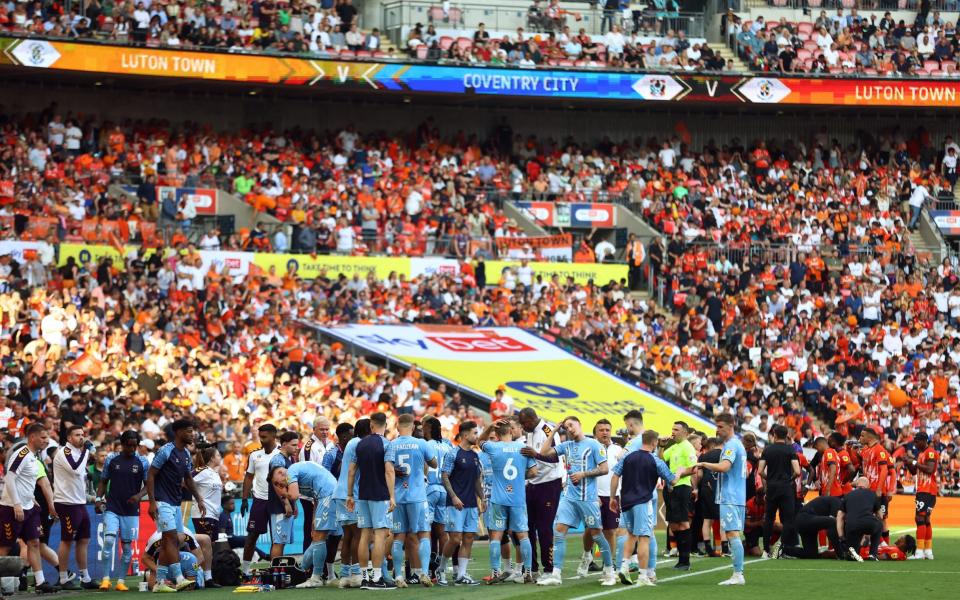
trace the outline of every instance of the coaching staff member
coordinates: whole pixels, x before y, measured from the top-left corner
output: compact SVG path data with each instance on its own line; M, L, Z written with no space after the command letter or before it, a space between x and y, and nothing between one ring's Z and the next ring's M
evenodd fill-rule
M841 547L846 547L851 558L859 562L863 561L858 551L863 537L870 536L870 551L868 560L875 561L879 560L877 554L881 538L882 524L881 515L882 503L876 493L870 489L870 481L865 477L860 477L855 482L855 489L843 496L837 518L837 532L840 537Z

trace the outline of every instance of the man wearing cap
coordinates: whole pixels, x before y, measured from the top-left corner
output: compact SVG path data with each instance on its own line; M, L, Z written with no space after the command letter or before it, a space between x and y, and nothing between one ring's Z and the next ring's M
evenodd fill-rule
M152 461L154 456L153 451L155 449L156 445L154 441L150 439L142 439L138 445L138 450L139 456L145 459L149 465Z
M889 500L887 487L888 483L888 470L891 464L889 454L880 442L884 434L883 429L878 425L868 425L861 430L860 441L863 447L860 453L861 457L861 470L868 482L869 489L876 493L883 508L882 514L885 523ZM884 529L883 534L885 539L889 537L889 532Z
M60 586L65 590L96 589L97 585L92 580L87 567L87 548L91 535L90 519L86 509L86 488L87 464L90 456L85 441L85 431L80 425L71 425L68 429L65 444L55 452L53 462L54 480L54 505L61 519L61 539L58 552ZM69 550L75 541L76 547L76 560L82 585L73 580L68 580Z
M132 560L133 542L137 539L139 528L140 501L144 491L143 487L149 467L149 461L136 453L140 439L137 431L127 430L121 436L121 452L108 455L104 465L96 496L96 511L103 514L103 539L101 551L101 571L103 575L99 590L108 591L111 586L110 571L116 557L115 543L119 533L122 551L120 562L116 571L118 576L115 590L128 591L124 581Z
M250 454L242 488L241 501L241 515L245 516L250 508L246 538L243 551L242 570L245 575L250 575L250 565L258 537L269 530L269 522L268 499L269 495L267 478L269 473L270 463L279 450L276 444L277 428L271 424L263 424L258 429L261 447ZM247 505L252 490L253 498L252 509Z

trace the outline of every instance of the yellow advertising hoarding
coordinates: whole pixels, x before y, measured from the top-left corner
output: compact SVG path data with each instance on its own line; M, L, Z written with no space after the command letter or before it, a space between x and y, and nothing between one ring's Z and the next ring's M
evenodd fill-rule
M354 349L359 348L407 364L416 364L419 370L445 381L455 389L464 389L490 400L500 385L514 399L516 408L533 407L541 417L556 423L568 416L577 416L588 432L600 418L608 419L616 429L622 426L624 413L634 409L643 409L645 426L667 436L674 422L683 420L696 429L712 433L716 428L709 420L665 399L642 389L520 328L484 328L384 325L348 325L319 329Z

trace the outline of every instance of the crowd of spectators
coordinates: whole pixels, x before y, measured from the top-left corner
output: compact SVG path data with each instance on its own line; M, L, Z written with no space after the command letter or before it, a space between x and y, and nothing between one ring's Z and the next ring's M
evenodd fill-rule
M481 22L471 38L440 35L432 24L424 28L419 24L412 28L405 41L410 56L426 60L473 64L510 65L527 68L539 66L576 66L685 71L720 71L733 69L734 65L713 50L705 40L689 40L683 31L666 30L662 35L635 29L629 34L619 24L613 24L605 34L589 35L582 26L575 31L565 24L545 33L528 32L522 27L517 28L515 35L492 36Z
M10 2L0 5L0 30L45 37L94 38L153 46L335 55L350 58L388 57L391 45L377 29L362 31L353 0L324 0L318 4L295 0L291 2L220 0L197 6L184 1L93 0L66 8L60 1ZM577 25L580 15L560 8L558 0L552 0L542 8L537 1L528 11L527 28L519 27L514 35L492 35L481 22L471 37L439 34L433 23L412 25L400 49L413 59L467 64L570 67L605 67L623 69L723 72L742 68L700 40L691 41L676 26L676 2L661 1L634 6L615 0L602 4L601 34L590 34ZM950 75L956 71L960 42L956 26L935 10L923 12L912 22L892 19L890 12L871 11L864 17L854 8L837 7L834 12L822 9L816 18L805 22L765 21L762 15L752 19L729 12L723 19L724 35L750 69L768 72L877 75Z
M61 2L11 2L0 6L0 30L46 37L93 38L152 46L295 53L330 54L351 58L387 57L390 45L377 29L361 31L353 0L325 0L319 5L298 0L292 2L223 0L198 7L186 2L92 0L81 9L78 5L66 10ZM733 67L705 43L692 43L669 25L675 21L655 10L651 21L640 16L645 12L637 9L631 28L631 20L604 20L604 34L590 35L582 28L575 32L566 24L568 13L554 0L541 10L536 4L531 8L530 26L541 33L527 33L519 27L514 38L506 35L493 40L482 22L471 38L439 35L433 24L413 26L407 35L404 49L410 57L433 61L518 66L604 66L635 69L707 70L720 71Z
M472 413L460 398L420 382L417 373L397 376L321 343L295 324L298 318L326 324L414 322L524 326L587 342L595 360L615 360L710 415L729 411L762 436L773 423L784 423L805 439L826 427L849 429L862 422L884 426L890 445L900 444L925 429L943 450L948 468L957 467L960 298L956 263L934 264L927 249L913 247L902 205L922 187L926 196L951 187L942 169L944 153L957 150L951 138L934 143L925 132L890 131L843 146L822 130L798 142L708 143L696 153L680 134L667 140L603 141L592 147L519 136L503 126L487 140L465 136L443 139L429 121L404 138L360 134L349 127L327 137L287 133L225 135L189 130L176 134L160 125L99 128L46 114L3 123L0 178L13 184L2 214L15 220L3 237L29 239L36 215L73 215L72 211L111 211L124 218L158 212L148 195L118 203L102 190L112 177L131 172L145 180L179 174L225 182L266 211L302 226L332 218L363 230L363 208L377 214L378 232L393 221L414 230L431 221L459 224L464 240L489 230L490 207L480 185L524 197L550 199L620 197L663 233L667 241L648 246L648 276L663 284L659 303L635 298L623 282L576 283L539 276L525 263L502 273L487 273L482 253L462 257L459 270L406 280L387 273L302 280L296 273L256 272L240 277L198 270L197 246L185 240L167 253L135 253L120 264L56 264L54 247L32 254L21 264L0 256L4 390L17 418L47 419L55 429L64 409L85 413L98 440L108 438L130 420L167 419L186 412L197 414L209 435L237 439L261 418L302 426L321 414L333 421L408 402L443 415L449 428ZM83 156L100 163L97 169L82 172ZM285 214L282 195L292 200Z
M61 38L105 39L116 42L153 46L296 53L362 52L361 56L376 56L384 53L379 30L361 31L357 9L350 0L323 0L319 2L260 0L221 0L199 4L178 0L94 0L73 4L68 11L60 0L38 0L34 2L6 2L0 5L0 28L16 33Z
M725 18L726 35L742 59L755 70L790 73L794 72L884 75L951 75L956 72L960 41L955 23L948 20L936 10L919 15L912 23L894 19L889 12L873 12L866 16L860 15L856 9L838 8L834 11L821 10L815 20L805 22L765 21L762 15L752 20L745 20L730 13Z

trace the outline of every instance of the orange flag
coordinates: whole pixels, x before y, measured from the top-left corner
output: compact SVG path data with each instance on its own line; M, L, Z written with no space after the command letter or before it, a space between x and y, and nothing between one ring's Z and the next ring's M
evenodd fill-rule
M78 375L91 377L96 379L101 377L104 367L103 362L99 360L87 353L83 353L69 365L69 370Z

